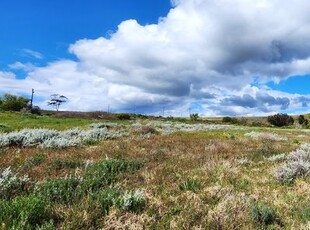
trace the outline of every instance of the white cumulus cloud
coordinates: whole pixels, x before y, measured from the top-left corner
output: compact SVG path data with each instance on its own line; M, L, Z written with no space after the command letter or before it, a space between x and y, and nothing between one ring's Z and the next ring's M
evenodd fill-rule
M269 89L263 85L269 81L279 82L295 75L304 75L310 72L310 15L308 11L310 2L305 0L291 1L285 0L172 0L173 7L166 17L160 18L156 24L142 25L134 19L121 22L117 30L108 37L100 37L96 39L85 39L77 41L69 47L69 51L77 57L79 61L63 60L51 63L46 66L29 69L27 77L23 80L8 79L0 76L0 85L19 92L28 87L38 89L42 98L48 98L49 93L62 93L71 99L66 109L83 110L101 110L110 105L117 111L139 108L141 113L154 113L164 107L173 115L179 115L180 111L187 111L191 105L202 114L209 115L241 114L245 115L269 113L284 110L296 109L306 105L305 100L309 95L288 94ZM27 65L17 62L13 66L26 69ZM255 81L259 86L251 86Z

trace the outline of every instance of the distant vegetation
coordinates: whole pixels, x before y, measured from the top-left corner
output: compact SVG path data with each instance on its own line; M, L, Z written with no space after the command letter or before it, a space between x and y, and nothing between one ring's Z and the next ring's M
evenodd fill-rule
M278 113L279 114L276 114L272 116L268 116L268 118L267 118L269 123L271 124L279 127L292 125L294 124L294 120L293 117L290 116L286 114L282 114Z
M13 95L9 94L5 94L1 97L0 98L0 109L7 111L20 111L21 109L26 108L29 101L29 99L20 96L20 97Z

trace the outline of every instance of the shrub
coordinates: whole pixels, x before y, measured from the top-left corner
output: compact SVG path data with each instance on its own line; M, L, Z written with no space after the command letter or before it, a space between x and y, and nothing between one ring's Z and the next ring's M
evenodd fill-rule
M298 123L301 125L308 125L308 119L305 118L304 115L300 115L298 118Z
M0 173L0 198L11 198L16 196L17 195L24 194L28 192L28 188L30 187L30 179L26 176L22 176L22 177L12 171L10 167L9 167L5 169Z
M269 115L267 119L270 124L280 127L285 126L292 125L294 123L294 119L290 116L286 114L281 114L280 113L270 116Z
M285 159L286 159L286 155L284 154L276 154L278 155L274 155L267 158L267 160L272 162L277 161L281 161Z
M57 170L63 169L66 168L75 169L73 168L81 167L83 164L84 163L80 160L64 159L54 159L52 163L52 167L53 167Z
M226 116L227 117L224 117L222 118L222 122L226 123L230 123L237 124L239 122L237 118L234 118Z
M138 212L142 211L145 207L146 203L146 199L143 190L137 190L133 191L126 191L121 198L121 205L122 209L127 211Z
M19 111L24 108L27 107L27 104L29 101L30 100L24 97L18 97L14 95L8 94L4 94L4 96L2 97L0 97L0 109L6 110L9 111Z
M279 182L283 183L287 182L291 182L296 178L300 176L304 176L309 175L310 169L310 164L309 162L300 160L301 161L297 161L289 162L283 165L277 169L276 173L276 177Z
M36 185L36 193L37 193L44 197L48 200L52 202L56 202L61 203L70 204L78 200L82 197L83 193L80 186L83 179L79 177L75 176L71 176L67 177L61 178L55 180L47 181Z
M251 215L252 219L255 223L259 225L266 226L279 223L279 219L275 211L270 207L266 204L258 203L259 202L255 202L251 204Z
M124 113L119 113L121 114L116 114L116 117L120 120L130 120L131 117L130 114Z
M45 161L46 157L46 156L42 154L38 154L30 158L25 162L23 167L27 169L27 168L31 168L33 166L39 165Z
M109 158L99 162L98 162L92 165L87 168L84 176L83 187L83 188L87 188L89 190L95 191L101 188L111 184L116 181L118 177L121 172L132 172L140 168L143 165L139 162L134 160L119 159L115 159Z
M28 197L17 197L11 200L0 201L0 222L5 229L34 229L51 222L51 212L48 205L45 200L41 197L32 195ZM51 226L51 224L48 225Z
M80 143L81 142L77 139L68 139L61 137L57 138L53 138L45 140L41 145L40 143L40 147L43 148L58 149L62 149L70 147L78 146Z
M192 121L196 121L200 118L199 117L198 113L194 113L196 114L190 114L190 118Z
M282 183L294 181L297 177L301 176L305 176L310 174L310 145L308 144L303 144L300 148L296 150L289 153L286 158L287 162L282 165L276 170L275 175L278 181Z
M105 216L105 215L109 214L110 209L114 206L119 204L120 202L120 198L122 194L122 193L119 189L115 188L110 188L108 189L99 191L99 192L94 194L91 198L91 207L95 209L96 209L96 211L97 215L101 215Z

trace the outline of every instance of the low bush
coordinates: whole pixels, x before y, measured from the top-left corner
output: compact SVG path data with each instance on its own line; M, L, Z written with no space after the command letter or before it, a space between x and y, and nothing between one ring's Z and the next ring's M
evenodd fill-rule
M111 184L117 180L120 173L123 172L132 172L138 170L142 166L141 162L135 160L119 159L115 159L109 158L102 161L96 163L92 165L87 168L84 175L83 188L87 188L88 190L95 191L101 188Z
M116 114L116 117L120 120L130 120L131 118L130 114L124 113L119 113L121 114Z
M98 192L91 196L91 203L90 207L93 209L95 209L95 212L100 216L109 214L111 208L116 205L119 205L120 201L120 196L121 198L122 192L117 188L110 188L108 189L102 190Z
M37 154L30 158L24 163L23 168L27 168L26 169L30 168L34 166L40 165L42 163L46 160L46 156L42 154Z
M251 209L251 216L254 223L261 226L262 227L275 224L279 224L279 219L274 209L269 206L266 204L257 202L253 202L250 207Z
M84 164L81 160L73 159L63 159L57 158L52 161L52 167L56 169L57 170L63 169L65 168L72 169L83 166Z
M146 203L146 199L143 190L136 190L134 191L127 191L122 195L121 200L121 204L120 204L123 210L128 211L134 212L138 212L142 211L145 207Z
M299 160L301 161L295 161L289 162L283 165L277 169L276 173L276 177L278 181L282 183L294 181L297 177L309 175L310 171L310 162Z
M298 118L298 123L301 125L306 125L304 126L308 125L309 121L308 123L308 119L305 118L304 115L300 115Z
M306 176L310 174L310 145L308 144L303 144L300 148L296 150L289 153L286 157L287 161L283 164L276 170L275 175L278 181L282 183L294 181L297 177Z
M200 118L199 117L198 113L194 113L196 114L190 114L190 120L195 121L196 121Z
M48 204L42 197L33 195L26 197L17 197L12 200L4 200L0 201L0 222L2 225L1 229L35 229L39 228L43 226L53 226L52 222L52 216L50 208Z
M70 204L71 204L75 202L81 198L83 194L81 187L82 178L75 176L71 176L67 177L61 178L54 180L48 181L41 183L37 184L35 189L36 193L40 195L51 202Z
M7 199L12 198L16 196L24 194L28 192L31 186L31 184L30 179L26 176L20 176L16 173L12 171L10 167L9 167L1 171L0 172L0 198L3 198Z
M238 119L236 118L225 116L227 117L223 117L222 120L222 122L226 123L230 123L235 124L239 123Z

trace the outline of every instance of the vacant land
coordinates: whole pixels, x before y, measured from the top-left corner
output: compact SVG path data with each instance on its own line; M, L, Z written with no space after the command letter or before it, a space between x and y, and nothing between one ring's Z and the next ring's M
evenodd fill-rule
M310 147L310 130L290 128L283 129L203 123L186 123L145 119L141 120L132 120L120 123L78 118L56 118L15 113L0 113L0 224L2 229L180 229L307 229L310 225Z

